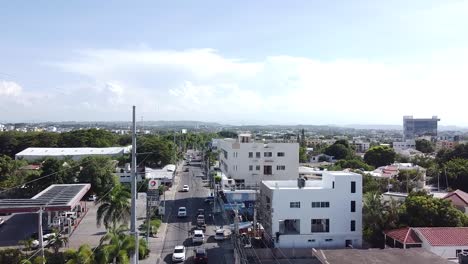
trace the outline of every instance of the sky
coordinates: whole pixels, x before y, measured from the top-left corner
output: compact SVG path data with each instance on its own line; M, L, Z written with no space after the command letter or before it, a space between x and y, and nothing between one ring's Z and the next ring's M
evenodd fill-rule
M402 116L428 117L439 115L442 125L468 126L468 15L468 1L397 0L393 1L355 0L312 1L308 0L166 1L10 1L4 0L0 5L0 122L66 121L131 121L131 106L136 104L138 120L195 120L234 124L309 124L313 125L380 124L402 124Z

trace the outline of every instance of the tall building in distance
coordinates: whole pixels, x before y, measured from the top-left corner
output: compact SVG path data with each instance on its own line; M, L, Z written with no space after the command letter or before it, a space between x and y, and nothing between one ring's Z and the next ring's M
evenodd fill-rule
M436 116L432 116L432 118L413 118L413 116L403 116L403 132L404 140L408 140L415 139L418 137L426 136L435 137L437 136L438 122L440 119Z

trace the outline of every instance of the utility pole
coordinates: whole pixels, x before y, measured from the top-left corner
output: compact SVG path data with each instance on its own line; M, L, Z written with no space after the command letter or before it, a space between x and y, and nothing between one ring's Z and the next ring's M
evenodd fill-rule
M260 196L259 198L258 185L256 182L255 195L255 200L253 216L253 225L254 237L257 237L257 206L259 206Z
M136 156L136 120L135 116L136 112L136 108L137 107L133 106L132 123L132 161L131 172L132 176L131 187L131 232L134 236L135 240L135 248L134 252L131 257L131 264L138 264L138 254L139 250L138 232L136 226L136 207L137 185L137 179Z
M42 221L42 217L43 209L41 206L39 210L38 228L38 235L39 245L41 252L42 259L42 263L45 264L44 248L43 241L43 236Z

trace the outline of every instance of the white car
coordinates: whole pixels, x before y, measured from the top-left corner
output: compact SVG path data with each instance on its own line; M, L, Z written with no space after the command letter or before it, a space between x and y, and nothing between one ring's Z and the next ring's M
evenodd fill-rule
M189 192L189 186L187 185L183 185L182 191L185 192Z
M184 246L182 245L177 245L179 246L175 246L174 251L172 257L172 261L175 262L181 262L185 261L186 257L186 251Z
M202 230L194 230L194 233L192 237L192 243L204 243L204 234Z
M46 247L49 245L50 241L50 240L54 235L54 233L51 233L43 235L43 246ZM38 239L37 239L33 241L32 242L32 248L38 248L40 243Z
M217 230L216 230L215 234L214 239L218 241L221 241L225 239L225 233L224 229L219 229Z
M178 217L185 217L187 216L187 212L186 207L179 207L178 212Z
M3 225L4 221L4 219L2 218L0 218L0 226Z

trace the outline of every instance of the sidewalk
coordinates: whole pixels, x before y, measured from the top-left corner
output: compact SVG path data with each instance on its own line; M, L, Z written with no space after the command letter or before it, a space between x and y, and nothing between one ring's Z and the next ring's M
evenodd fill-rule
M148 246L150 250L150 254L148 258L139 261L139 263L144 264L148 264L163 263L163 261L160 257L163 247L166 234L167 227L167 223L164 221L162 221L161 225L156 236L157 237L149 237L148 242ZM182 169L182 162L179 162L173 179L173 183L171 188L165 192L166 201L174 200L176 193L178 189L178 185L180 180L179 175ZM169 211L165 208L166 213Z
M214 222L216 226L220 226L222 225L224 230L228 230L229 234L231 232L230 229L230 223L223 208L223 204L220 199L216 199L215 201L217 204L218 208L221 208L219 213L216 213L214 217ZM234 254L234 250L233 246L231 242L227 243L223 243L222 246L224 250L224 263L227 264L233 264L235 263ZM227 241L231 239L227 239Z

